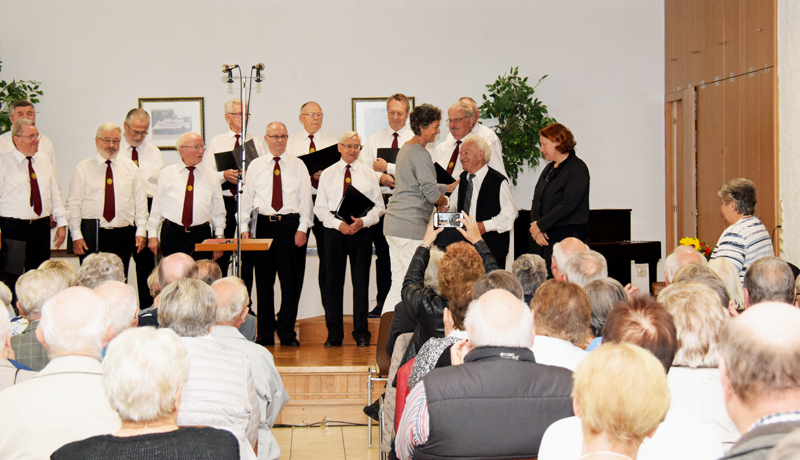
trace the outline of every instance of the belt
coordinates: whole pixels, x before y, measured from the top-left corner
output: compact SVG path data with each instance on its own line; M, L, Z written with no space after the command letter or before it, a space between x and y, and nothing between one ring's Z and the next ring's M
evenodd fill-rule
M210 226L208 222L206 223L190 227L187 228L180 224L177 224L167 219L164 220L164 225L170 226L184 230L187 233L191 233L195 231L208 228L209 230Z
M21 219L10 217L0 217L0 219L13 222L24 223L30 225L46 220L49 224L50 215L44 217L33 219Z
M259 219L265 219L270 222L278 222L282 221L295 219L299 219L299 213L294 213L292 214L288 214L282 215L278 214L274 215L265 215L259 214Z

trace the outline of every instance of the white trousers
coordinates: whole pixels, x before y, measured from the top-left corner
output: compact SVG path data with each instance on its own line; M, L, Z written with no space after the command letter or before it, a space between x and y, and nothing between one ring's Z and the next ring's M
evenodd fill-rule
M391 260L392 282L390 290L384 302L382 313L390 311L394 311L396 305L402 300L401 295L402 284L411 260L423 240L409 239L387 235L385 236L389 247Z

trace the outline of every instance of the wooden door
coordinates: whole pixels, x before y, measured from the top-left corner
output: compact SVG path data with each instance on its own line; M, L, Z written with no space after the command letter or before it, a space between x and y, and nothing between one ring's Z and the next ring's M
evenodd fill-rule
M676 247L679 240L684 237L691 237L697 235L696 201L695 118L695 88L691 87L683 91L667 94L665 108L666 134L666 214L667 230L666 250L669 254Z
M718 238L725 226L720 214L719 209L721 202L716 192L724 181L725 154L724 149L725 125L725 82L717 82L712 84L700 86L697 90L697 120L696 124L697 146L696 160L697 164L697 236L711 246L715 245Z

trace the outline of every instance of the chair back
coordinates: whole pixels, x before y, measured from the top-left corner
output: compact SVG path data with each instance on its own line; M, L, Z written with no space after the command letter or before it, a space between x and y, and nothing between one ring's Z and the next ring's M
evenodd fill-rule
M376 364L379 372L379 376L384 377L388 375L389 370L391 363L391 357L386 352L386 344L388 339L390 327L393 319L394 312L386 312L381 316L377 341Z

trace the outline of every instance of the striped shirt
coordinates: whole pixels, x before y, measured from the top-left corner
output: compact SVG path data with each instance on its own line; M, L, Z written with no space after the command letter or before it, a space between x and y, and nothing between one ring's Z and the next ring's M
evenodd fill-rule
M407 397L406 404L397 432L395 442L395 448L398 458L402 460L410 460L413 456L415 450L417 446L425 444L428 440L430 431L427 398L424 381L422 381L414 387Z
M774 252L769 232L759 219L753 216L741 217L741 219L726 229L721 236L710 259L721 257L729 259L739 270L740 281L743 281L746 270L753 262L763 257L772 256Z

